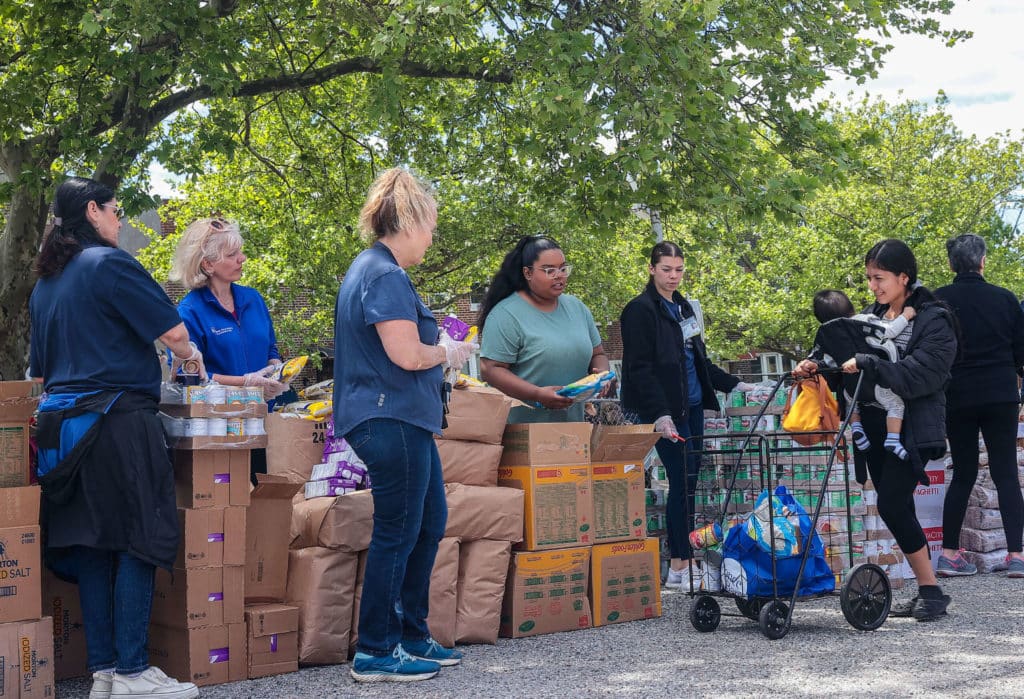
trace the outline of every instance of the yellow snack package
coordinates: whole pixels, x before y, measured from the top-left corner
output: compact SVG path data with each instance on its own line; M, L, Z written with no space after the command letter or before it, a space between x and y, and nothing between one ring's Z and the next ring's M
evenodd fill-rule
M284 383L288 383L298 374L303 370L308 360L308 356L302 355L291 359L279 365L276 371L270 376L275 380Z

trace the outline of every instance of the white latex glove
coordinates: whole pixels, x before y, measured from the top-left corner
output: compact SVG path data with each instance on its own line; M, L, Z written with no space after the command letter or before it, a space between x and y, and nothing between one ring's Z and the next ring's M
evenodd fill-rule
M660 433L663 437L677 443L681 438L676 429L674 422L670 416L665 415L658 418L654 423L655 431Z
M447 334L442 334L438 343L441 346L445 349L446 357L443 366L457 373L475 352L479 350L479 345L474 342L464 342L451 339Z
M276 364L271 364L258 371L248 373L244 375L244 386L257 386L262 388L265 400L272 400L287 391L289 387L287 383L279 382L269 377L274 374L278 368Z
M747 392L757 389L757 385L741 381L735 386L734 391Z
M172 361L170 371L172 381L184 363L190 361L196 361L199 365L199 374L200 380L204 382L208 380L208 376L205 367L202 354L194 342L190 342L191 354L187 357L183 358L179 357L172 352Z

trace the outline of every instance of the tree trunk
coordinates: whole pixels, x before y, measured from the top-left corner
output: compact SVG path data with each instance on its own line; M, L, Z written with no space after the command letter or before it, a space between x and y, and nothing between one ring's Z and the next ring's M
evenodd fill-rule
M30 325L28 302L36 277L32 270L34 259L39 247L48 211L47 195L50 185L48 181L30 185L19 182L19 175L28 169L41 166L41 171L48 172L52 159L30 163L33 159L30 147L26 144L6 145L0 148L0 167L6 179L15 183L0 240L0 380L19 380L24 378L28 365Z

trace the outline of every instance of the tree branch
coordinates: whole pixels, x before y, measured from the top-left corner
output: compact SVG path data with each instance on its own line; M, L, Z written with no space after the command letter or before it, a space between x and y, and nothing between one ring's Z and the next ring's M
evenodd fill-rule
M358 57L343 60L319 69L267 77L242 83L232 96L256 96L269 93L295 90L319 85L341 76L359 73L383 73L384 66L370 57ZM406 77L440 79L456 79L505 84L510 84L515 76L509 71L473 70L430 66L421 62L405 60L399 64L398 72ZM175 93L155 103L148 111L148 118L151 124L155 124L184 107L197 101L215 96L213 90L209 85L202 85Z

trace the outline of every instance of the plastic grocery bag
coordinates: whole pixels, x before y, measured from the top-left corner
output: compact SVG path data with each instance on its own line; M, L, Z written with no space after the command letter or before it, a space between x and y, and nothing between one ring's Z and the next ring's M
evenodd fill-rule
M751 520L761 520L752 513L747 521L735 524L728 530L722 549L723 561L721 574L723 590L745 598L762 598L791 595L795 589L804 547L809 546L808 558L798 589L800 597L835 591L835 577L825 556L824 546L805 510L788 492L784 486L778 486L772 497L772 507L776 516L776 535L773 547L768 543L769 533L751 535ZM784 533L780 534L779 519L785 520L787 529L792 527L796 545L792 548ZM766 489L758 499L758 506L768 502L768 493ZM775 577L773 578L773 548L775 548ZM766 530L766 519L758 526Z

